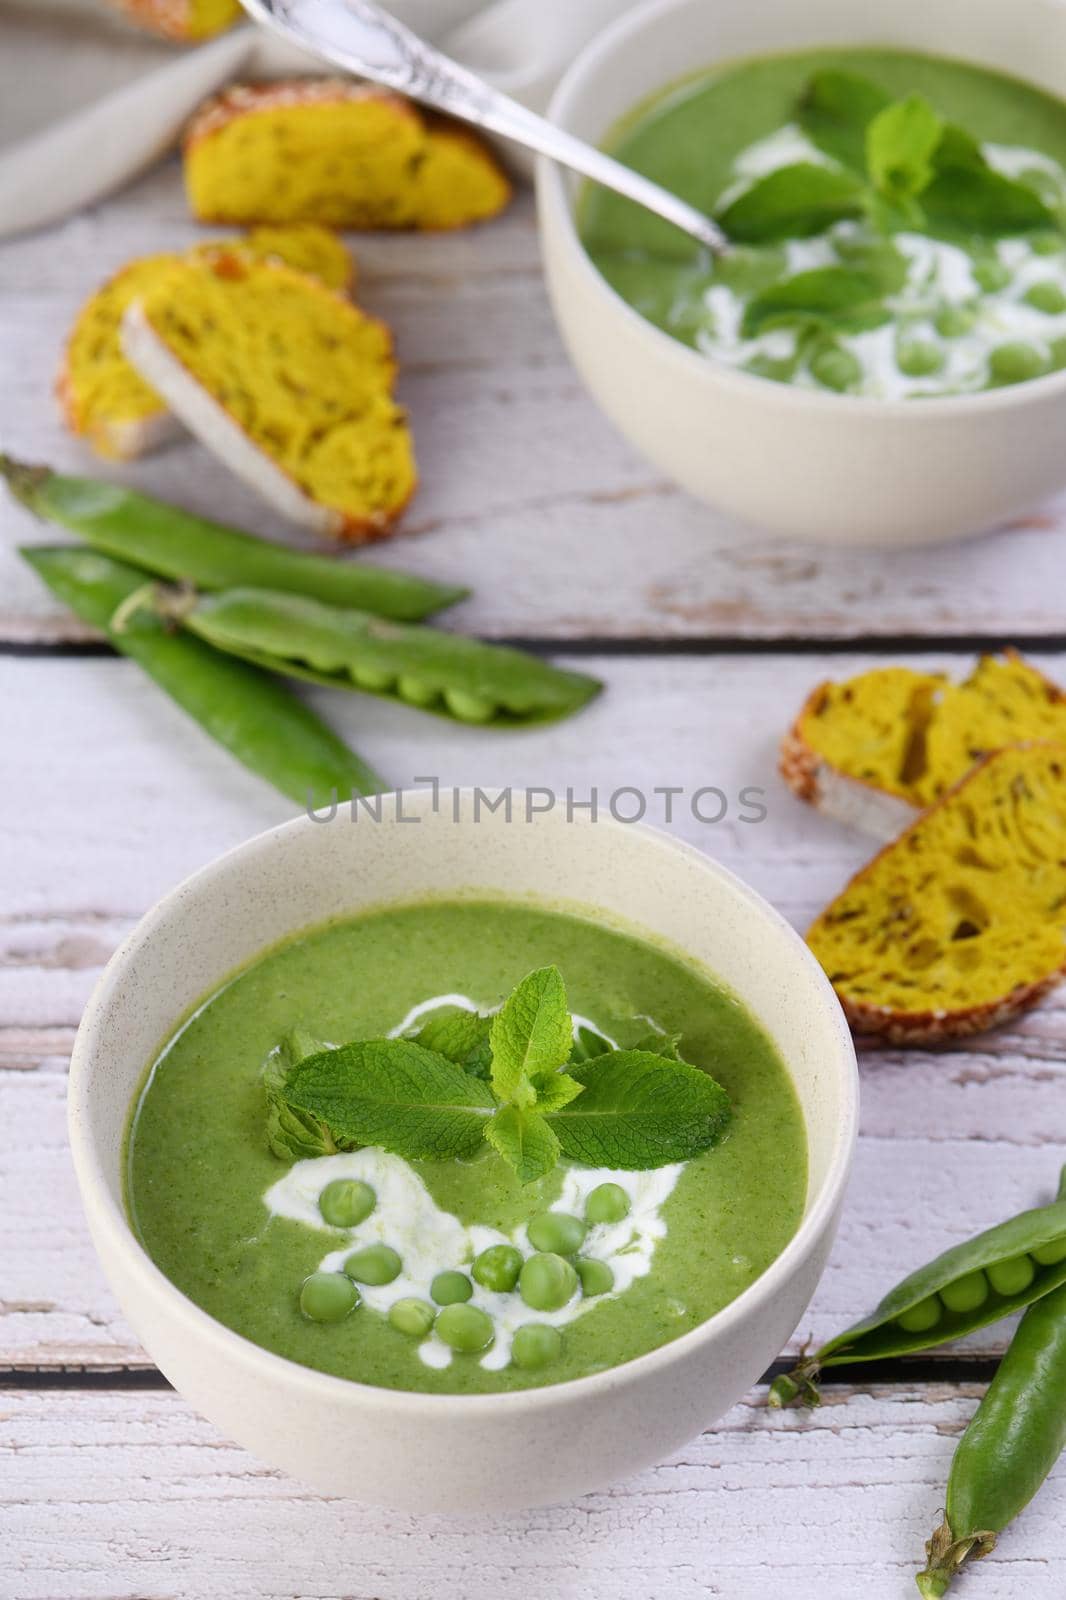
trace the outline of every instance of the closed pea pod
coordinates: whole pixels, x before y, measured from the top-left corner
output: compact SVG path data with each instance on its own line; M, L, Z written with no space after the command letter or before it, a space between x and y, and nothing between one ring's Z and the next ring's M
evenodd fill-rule
M1066 1445L1066 1284L1029 1306L987 1391L957 1447L949 1475L945 1519L926 1545L927 1565L915 1580L925 1600L940 1600L958 1570L969 1559L980 1559L994 1548L998 1535L1031 1501Z
M385 788L383 780L280 682L242 662L218 653L198 639L168 630L157 616L138 614L121 634L110 626L114 613L144 586L144 572L94 552L71 547L21 548L20 552L50 589L85 622L106 633L116 649L137 662L174 701L243 764L295 802L320 805L353 791L370 795Z
M1066 1167L1057 1200L1046 1207L1026 1211L945 1252L906 1278L885 1296L873 1313L800 1360L791 1372L776 1379L770 1388L770 1404L818 1404L817 1375L825 1367L903 1356L954 1340L1023 1308L1066 1283Z
M45 467L31 466L0 455L0 472L12 493L37 517L63 525L102 553L134 564L159 577L189 582L210 591L248 584L310 596L337 605L357 606L379 616L416 621L462 598L469 592L363 563L294 550L195 515L173 505L104 481L63 475Z
M327 605L308 597L252 588L236 588L216 594L196 595L177 590L161 590L154 599L158 610L215 647L270 670L331 687L360 690L402 700L455 720L511 726L544 722L575 712L600 690L597 679L564 670L523 652L420 626L389 621L358 610Z

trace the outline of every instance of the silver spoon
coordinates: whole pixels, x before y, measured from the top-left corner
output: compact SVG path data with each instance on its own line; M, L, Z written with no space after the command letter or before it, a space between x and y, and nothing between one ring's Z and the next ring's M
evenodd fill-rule
M719 227L695 208L663 188L520 105L432 47L370 0L241 0L248 14L275 32L348 71L388 87L436 109L503 136L551 158L634 201L682 230L715 254L727 252L730 242Z

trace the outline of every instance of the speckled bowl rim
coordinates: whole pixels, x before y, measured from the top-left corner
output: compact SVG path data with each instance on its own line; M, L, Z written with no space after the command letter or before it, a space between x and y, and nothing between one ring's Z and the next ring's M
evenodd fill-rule
M1013 385L956 396L918 396L898 401L802 389L790 383L776 383L714 361L676 340L643 317L601 275L580 240L567 185L572 181L564 169L544 156L536 159L536 183L542 230L549 220L568 258L568 263L654 355L672 360L691 379L735 393L760 396L785 410L821 407L832 420L846 411L855 416L924 422L932 405L937 417L965 417L973 413L1018 408L1055 395L1066 396L1066 369ZM571 112L585 101L587 76L600 69L617 48L639 35L670 26L675 13L706 8L706 0L645 0L599 31L575 57L554 91L546 114L549 120L569 130ZM738 58L710 56L702 67L649 92L648 98L719 64ZM997 62L955 54L954 59L965 59L995 72ZM769 46L765 54L786 53ZM1026 0L1035 7L1049 0ZM1066 81L1060 96L1066 103Z
M502 1408L516 1415L566 1405L571 1394L602 1395L627 1388L680 1360L699 1343L711 1343L736 1322L749 1319L788 1280L831 1223L849 1179L858 1126L859 1080L853 1039L831 984L801 937L772 905L726 868L690 844L646 823L623 824L610 819L570 818L554 813L537 818L535 825L593 826L638 833L651 852L662 850L687 858L694 872L709 873L766 922L768 936L782 939L796 954L810 982L811 1001L822 1008L839 1047L824 1065L833 1074L841 1110L823 1180L793 1237L760 1276L733 1301L692 1330L644 1354L594 1374L534 1388L496 1394L452 1395L386 1388L324 1373L269 1351L219 1322L195 1304L158 1268L137 1239L121 1204L115 1203L88 1130L99 1017L122 984L128 959L224 868L255 869L277 839L317 825L305 815L251 837L186 878L154 905L120 944L101 975L87 1004L72 1051L68 1097L68 1126L75 1171L91 1225L107 1232L139 1289L166 1300L192 1340L244 1365L267 1383L278 1383L317 1393L322 1399L383 1413L423 1414L428 1422L447 1413L471 1414L490 1408ZM433 805L430 790L402 791L404 814L412 816ZM300 923L286 937L314 924ZM454 792L468 798L474 791L462 788Z

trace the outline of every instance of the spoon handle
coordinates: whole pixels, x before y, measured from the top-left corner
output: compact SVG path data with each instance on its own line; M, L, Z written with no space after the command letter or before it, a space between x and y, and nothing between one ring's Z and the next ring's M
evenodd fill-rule
M331 62L453 116L513 140L580 173L634 201L678 227L716 254L728 250L728 240L715 223L677 196L520 105L421 39L371 0L242 0L246 10L258 21Z

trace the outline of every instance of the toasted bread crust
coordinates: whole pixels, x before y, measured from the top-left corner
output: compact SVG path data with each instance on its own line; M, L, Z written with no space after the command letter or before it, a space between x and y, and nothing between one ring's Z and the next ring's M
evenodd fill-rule
M240 116L296 106L378 101L392 106L398 115L409 119L421 128L422 117L412 103L392 91L369 84L357 84L347 79L327 78L287 79L270 82L230 85L203 103L187 123L181 147L187 152Z
M123 319L123 346L130 361L161 393L193 434L284 513L316 533L357 545L388 538L417 488L417 473L413 471L411 486L403 500L384 511L370 511L360 516L320 502L308 495L282 463L264 451L235 416L216 399L154 328L142 302L134 301ZM306 291L312 291L382 331L394 372L392 332L385 323L354 310L345 296L277 261L259 263L273 273L298 279ZM212 261L211 270L221 277L245 271L240 259L220 251ZM395 425L405 426L406 414L396 406Z
M207 38L234 25L240 16L239 6L224 9L219 20L210 27L197 27L194 11L190 0L107 0L112 8L126 15L131 22L153 33L178 42Z
M936 1045L971 1036L1002 1025L1033 1006L1066 976L1066 949L1061 963L1055 968L1025 983L1016 985L992 1000L950 1010L905 1011L851 999L836 983L834 989L851 1028L857 1036L900 1045ZM956 797L972 783L976 776L1006 752L995 751L982 758L936 802L921 814L896 838L887 842L849 881L836 899L814 921L807 937L837 901L870 876L883 858L905 846L906 840L924 826L931 816L953 803ZM1047 749L1059 752L1066 760L1066 747L1047 742L1031 741L1007 748L1016 751Z
M387 89L332 76L231 85L205 102L187 123L182 143L187 191L192 211L203 221L232 225L261 221L310 220L341 228L447 231L488 220L502 210L512 196L512 184L490 145L476 132L439 113L423 112L415 103ZM220 194L207 177L214 156L205 149L200 163L196 156L237 121L300 108L369 105L384 107L392 115L392 136L408 146L400 152L400 168L376 176L366 197L347 192L336 177L329 187L338 191L313 203L277 208L259 196ZM454 209L439 203L440 196L420 186L449 154L461 153L466 176L477 173L481 196L471 198L461 182L449 181L447 172L440 180L451 195ZM374 194L374 183L385 181L385 189ZM389 204L381 210L381 192L388 196Z
M778 772L796 797L835 819L881 840L889 839L921 814L922 806L889 789L845 771L813 748L804 731L808 719L820 715L830 694L840 685L833 680L824 680L811 690L779 746ZM1066 704L1066 691L1012 647L1006 647L1001 656L1040 679L1050 705ZM967 775L962 772L956 782Z

